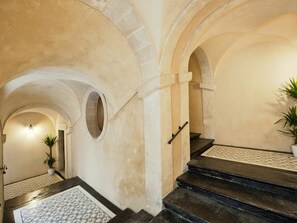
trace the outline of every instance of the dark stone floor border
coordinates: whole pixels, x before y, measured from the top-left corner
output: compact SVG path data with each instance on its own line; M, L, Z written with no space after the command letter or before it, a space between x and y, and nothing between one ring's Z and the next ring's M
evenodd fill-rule
M79 185L83 188L96 199L104 205L116 215L121 212L121 209L117 207L101 195L95 190L85 182L78 177L73 178L69 179L56 183L33 192L28 193L18 197L5 201L4 215L3 222L8 223L15 223L13 213L14 210L30 204L30 203L34 201L38 201L71 188Z

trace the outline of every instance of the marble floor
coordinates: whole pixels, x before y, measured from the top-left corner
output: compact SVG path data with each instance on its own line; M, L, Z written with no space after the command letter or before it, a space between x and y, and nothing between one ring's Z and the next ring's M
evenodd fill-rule
M201 155L203 156L220 159L245 163L267 167L280 169L297 172L297 158L292 155L294 154L281 153L266 151L251 149L232 147L218 145L214 145L209 149Z
M4 186L4 199L6 200L14 198L30 192L34 191L53 184L59 182L63 180L61 177L56 174L51 176L47 174L43 174L43 175L38 176L28 179L20 181L15 183L9 184Z
M8 223L78 223L82 223L86 222L91 223L105 223L121 212L121 210L101 195L99 193L78 177L72 177L74 178L67 179L37 190L5 201L5 204L3 222Z
M110 220L110 219L116 215L112 212L80 186L77 186L38 201L34 202L24 207L14 210L14 215L15 223L47 223L51 222L70 223L82 223L86 222L91 223L104 223Z

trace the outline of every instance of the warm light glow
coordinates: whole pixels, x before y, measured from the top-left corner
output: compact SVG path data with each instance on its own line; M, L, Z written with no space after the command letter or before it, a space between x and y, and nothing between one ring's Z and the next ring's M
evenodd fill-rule
M29 131L32 132L33 132L34 129L32 124L30 124L28 128Z

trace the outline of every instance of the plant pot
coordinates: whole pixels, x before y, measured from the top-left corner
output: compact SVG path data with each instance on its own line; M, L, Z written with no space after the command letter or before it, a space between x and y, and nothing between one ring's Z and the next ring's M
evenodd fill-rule
M49 176L50 175L54 175L55 171L55 169L53 168L49 168L48 171Z
M291 146L294 156L295 157L297 157L297 144L295 144Z

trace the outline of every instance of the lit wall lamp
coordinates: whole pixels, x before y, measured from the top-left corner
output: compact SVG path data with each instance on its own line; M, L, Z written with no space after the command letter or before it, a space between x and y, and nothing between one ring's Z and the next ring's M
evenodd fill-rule
M31 133L33 130L34 129L32 124L29 124L28 129Z

